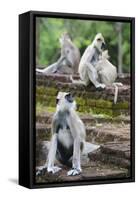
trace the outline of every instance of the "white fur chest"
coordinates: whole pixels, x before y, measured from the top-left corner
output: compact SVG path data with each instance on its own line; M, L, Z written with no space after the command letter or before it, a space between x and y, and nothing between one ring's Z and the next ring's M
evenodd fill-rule
M58 133L58 139L66 148L70 148L68 147L72 146L73 142L73 138L72 137L69 129L63 128L64 129L60 129Z

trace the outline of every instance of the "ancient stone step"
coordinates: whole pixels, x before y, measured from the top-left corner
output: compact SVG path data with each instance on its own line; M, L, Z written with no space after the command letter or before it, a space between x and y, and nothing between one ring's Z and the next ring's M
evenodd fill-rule
M65 82L63 83L71 82L70 80L70 76L68 75L59 74L47 75L43 75L39 73L36 73L36 80L41 83L45 81L47 79L54 81ZM118 75L118 77L116 81L116 82L120 82L124 84L130 85L130 74L120 74L122 75ZM77 74L72 76L74 77L73 78L78 80L79 79L79 75Z
M122 152L121 148L120 150L116 149L109 145L101 146L102 147L89 143L85 143L85 148L83 154L81 157L82 174L78 175L79 176L71 177L67 176L67 171L68 173L69 168L56 161L56 163L55 164L62 168L62 170L56 174L52 175L52 174L47 173L46 169L43 170L39 176L36 176L36 181L39 182L66 181L82 180L86 180L91 179L91 180L95 179L97 180L103 178L124 178L129 176L129 170L128 163L125 162L125 159L128 158L128 150L129 149L125 148L125 152L122 153ZM44 165L47 157L49 148L50 146L50 142L48 141L43 141L36 144L36 163L37 167L36 168L36 172L44 167L41 167ZM104 153L108 154L108 160L101 160L102 155L106 154ZM95 153L100 151L100 155ZM114 163L113 160L113 155L114 157ZM98 155L98 157L95 156ZM118 159L123 159L121 160Z
M130 140L130 125L128 124L118 124L106 123L104 124L92 127L90 126L86 126L86 140L93 143L101 143L117 141L125 141ZM46 140L50 139L51 135L51 125L46 125L38 123L36 125L36 136L38 140Z
M127 115L131 114L130 113L130 86L128 86L124 85L123 88L119 88L119 90L117 104L113 104L114 96L114 89L113 87L109 87L102 91L96 91L95 89L92 91L88 91L88 88L81 88L80 91L77 85L74 90L67 86L66 88L62 87L64 83L63 82L61 88L55 86L45 87L37 87L36 92L36 102L39 103L44 106L49 107L56 107L56 96L59 90L60 91L70 91L75 94L75 99L77 103L77 107L79 112L83 112L99 114L105 114L111 116L117 116L122 114Z
M110 178L118 178L118 179L122 178L126 178L130 176L129 171L126 169L121 169L105 165L99 165L96 163L91 162L88 167L83 167L82 173L80 175L74 176L67 176L67 174L68 170L70 169L64 166L59 166L62 167L62 170L55 174L54 175L46 172L46 169L44 172L41 176L36 176L36 182L39 183L50 183L54 182L71 181L96 180L106 180Z
M111 97L109 94L108 99L106 99L103 97L105 99L98 98L100 99L95 99L88 97L78 97L78 95L75 99L77 103L77 111L81 113L98 114L102 114L114 117L116 116L123 115L130 115L130 103L129 101L125 101L126 97L122 97L122 101L116 103L118 104L114 104L113 101L114 97ZM47 107L54 108L51 110L54 110L56 106L56 99L55 101L56 95L54 96L44 95L36 94L36 102L39 104L44 105L42 106ZM118 97L121 98L121 97L122 96Z
M130 141L124 141L122 142L110 142L103 145L101 145L101 147L99 149L89 153L89 157L91 160L96 162L96 161L100 162L99 161L105 164L112 164L117 166L120 167L129 169L130 167L130 159L131 161L130 154Z
M107 117L103 115L92 115L94 116L87 114L81 114L80 117L85 124L86 125L93 126L98 123L110 123L108 122L115 123L123 123L127 124L130 123L130 116L120 116L112 118L113 117ZM51 124L53 115L55 113L50 113L46 112L42 114L37 114L36 117L36 122L43 124Z
M54 88L56 92L55 91L56 95L58 91L71 91L76 96L81 97L79 96L88 97L94 99L103 99L111 101L113 101L114 97L115 89L113 86L108 86L103 90L99 90L94 87L95 86L90 85L86 87L86 86L70 83L57 82L51 81L48 79L44 81L44 83L43 84L43 80L37 81L37 89L39 86L43 86L46 90L47 91L47 88L51 89L52 92L53 88ZM128 85L122 85L124 86L120 86L118 90L118 102L130 101L130 86ZM43 98L45 94L45 98L47 97L48 93L46 93L48 92L42 94Z

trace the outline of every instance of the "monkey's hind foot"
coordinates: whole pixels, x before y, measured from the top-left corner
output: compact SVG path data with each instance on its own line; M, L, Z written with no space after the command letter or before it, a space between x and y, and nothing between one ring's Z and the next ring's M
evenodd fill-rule
M47 172L50 173L54 174L61 170L61 168L57 166L52 166L54 167L47 167Z
M43 176L46 172L46 167L44 166L40 167L39 167L36 172L36 176Z
M81 169L72 169L67 172L67 176L72 176L79 175L81 173Z
M101 83L97 85L96 88L97 90L101 90L105 89L106 85L105 87L105 84L101 84Z

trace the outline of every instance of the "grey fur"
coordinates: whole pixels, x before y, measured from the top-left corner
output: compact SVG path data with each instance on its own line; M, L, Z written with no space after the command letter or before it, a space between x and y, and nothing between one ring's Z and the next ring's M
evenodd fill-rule
M79 68L78 72L79 70L80 79L82 80L76 81L78 80L73 80L72 77L70 77L73 83L83 84L87 86L90 82L92 82L96 88L105 88L105 84L101 83L100 84L99 76L95 67L99 60L99 56L100 56L103 50L102 47L105 42L104 43L104 39L101 33L98 33L95 37L93 42L87 47L80 61ZM99 38L100 40L100 41L98 40Z
M36 69L36 71L47 75L55 73L68 74L70 74L77 73L80 59L80 54L79 50L71 40L71 39L67 33L65 33L61 36L60 40L61 46L61 55L57 62L54 63L44 69Z
M61 169L54 165L55 158L57 159L64 164L68 165L69 167L71 159L72 161L72 169L66 174L69 175L76 175L80 173L81 173L81 165L80 158L82 142L84 145L85 139L85 128L83 123L80 119L75 110L75 107L71 105L74 104L74 101L68 103L68 99L64 97L68 94L66 93L62 94L64 95L60 95L61 99L59 99L58 108L53 118L52 127L52 136L51 145L48 156L47 165L47 171L50 172L55 173L57 172Z

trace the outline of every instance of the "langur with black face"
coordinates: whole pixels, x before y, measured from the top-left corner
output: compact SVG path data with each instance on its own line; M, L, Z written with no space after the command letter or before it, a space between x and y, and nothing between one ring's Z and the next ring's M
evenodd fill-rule
M37 72L48 75L55 73L64 74L73 74L78 72L78 68L80 59L80 54L79 50L72 41L68 33L63 33L59 40L61 47L61 55L59 59L53 64L52 64L44 69L36 69L36 73Z
M99 82L98 77L99 79L97 71L95 68L96 65L99 60L99 56L102 52L105 47L105 42L103 37L101 33L99 33L95 36L94 40L91 45L88 46L85 51L81 58L78 71L80 76L80 79L82 80L73 80L71 76L71 79L73 83L78 83L83 84L87 86L90 82L92 82L96 88L105 88L105 85Z
M118 86L122 86L122 83L115 83L115 81L117 77L117 72L116 67L111 64L108 60L108 54L106 50L105 52L105 42L104 38L101 33L98 33L95 37L91 45L88 46L85 51L80 61L79 68L78 72L79 70L80 79L82 80L74 80L71 75L70 78L73 83L88 85L91 81L95 87L104 89L107 86L112 86L112 84L115 88L114 103L118 102L117 101L118 91Z
M54 115L52 123L52 138L47 160L45 166L42 168L47 168L47 172L54 174L59 171L61 170L61 168L57 166L55 166L55 161L56 159L61 162L61 163L70 167L72 167L67 173L68 176L74 176L80 174L82 170L81 167L81 161L80 157L84 147L85 143L85 127L83 123L76 112L76 103L71 94L63 92L59 92L57 96L57 105L56 112Z

